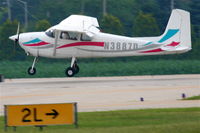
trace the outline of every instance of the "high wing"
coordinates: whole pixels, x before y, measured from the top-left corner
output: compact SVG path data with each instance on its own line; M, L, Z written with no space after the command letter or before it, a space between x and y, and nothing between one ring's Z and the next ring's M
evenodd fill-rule
M92 17L85 16L81 15L72 15L70 16L59 23L59 24L52 27L50 29L61 31L76 32L80 33L84 33L88 35L89 37L93 37L96 32L97 34L100 30L99 29L98 30L99 24L96 18Z

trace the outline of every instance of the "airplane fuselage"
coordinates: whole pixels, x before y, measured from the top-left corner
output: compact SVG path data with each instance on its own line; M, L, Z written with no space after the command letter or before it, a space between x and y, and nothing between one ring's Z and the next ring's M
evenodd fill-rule
M59 38L58 41L57 45L55 47L55 38L47 36L45 32L32 32L28 33L24 33L20 34L19 44L26 52L27 53L33 56L39 57L58 58L70 58L74 56L77 57L114 57L129 56L150 55L161 54L165 54L165 51L150 51L147 49L156 49L160 47L160 46L165 44L148 44L152 38L148 38L147 42L145 38L134 38L116 35L109 34L100 32L94 36L91 40L85 41L87 40L81 40L81 34L79 34L77 40L71 40L63 39ZM56 49L56 51L53 50Z

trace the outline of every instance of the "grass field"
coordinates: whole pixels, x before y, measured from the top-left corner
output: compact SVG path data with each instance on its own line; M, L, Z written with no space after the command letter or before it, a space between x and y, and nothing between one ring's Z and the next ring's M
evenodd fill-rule
M183 99L184 100L200 100L200 95L196 96L194 96Z
M74 126L51 126L45 127L43 133L67 133L65 132L74 133L200 133L200 108L182 108L178 109L155 109L135 110L119 111L97 112L83 113L79 113L79 128L75 130ZM18 127L16 133L40 133L39 129L35 127ZM3 123L3 116L0 119L0 133L4 133L3 128L4 124ZM10 127L7 133L14 133L11 127Z
M104 60L102 59L92 59L89 61L82 61L81 58L79 64L80 70L80 74L76 75L77 77L100 76L119 76L140 75L156 75L179 74L199 74L200 72L200 60L142 60L137 61L129 59L127 60L118 60L115 58L112 62L112 58ZM0 64L0 74L2 74L7 78L30 78L35 77L33 78L40 77L65 77L64 71L70 64L70 59L65 62L61 61L51 62L40 60L37 64L36 66L37 70L37 74L33 76L29 76L26 71L29 66L31 66L32 62L33 61L1 61Z

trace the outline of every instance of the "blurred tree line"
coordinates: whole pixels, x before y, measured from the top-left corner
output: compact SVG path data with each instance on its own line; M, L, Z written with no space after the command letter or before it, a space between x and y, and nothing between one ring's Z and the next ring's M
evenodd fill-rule
M0 0L0 60L25 60L26 58L25 54L21 48L20 49L18 45L16 46L7 38L11 35L16 34L18 22L22 23L21 24L21 32L36 31L44 31L52 25L56 24L67 17L72 14L81 14L90 16L97 17L99 21L101 29L104 32L130 36L155 36L159 35L164 32L169 16L171 12L170 5L171 0L107 0L106 10L107 14L102 15L103 9L103 0L36 0L22 0L28 3L28 16L29 24L27 29L23 28L24 22L24 5L17 0L10 0L12 18L8 21L8 10L6 0ZM199 0L175 0L174 7L187 10L191 12L192 28L192 41L193 49L192 51L182 55L174 56L163 57L157 56L152 57L150 56L141 58L147 59L162 58L169 58L171 59L176 58L185 59L183 58L192 59L200 59L200 43L200 4Z

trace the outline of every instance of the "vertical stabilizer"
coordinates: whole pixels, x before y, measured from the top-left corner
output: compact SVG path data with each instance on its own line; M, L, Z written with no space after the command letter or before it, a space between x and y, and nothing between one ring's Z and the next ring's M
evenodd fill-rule
M172 12L169 20L165 31L164 33L160 38L158 42L160 43L164 43L172 46L178 45L177 46L175 50L178 51L178 50L185 51L183 50L187 51L191 49L191 34L190 17L190 13L186 11L179 9L174 9Z

